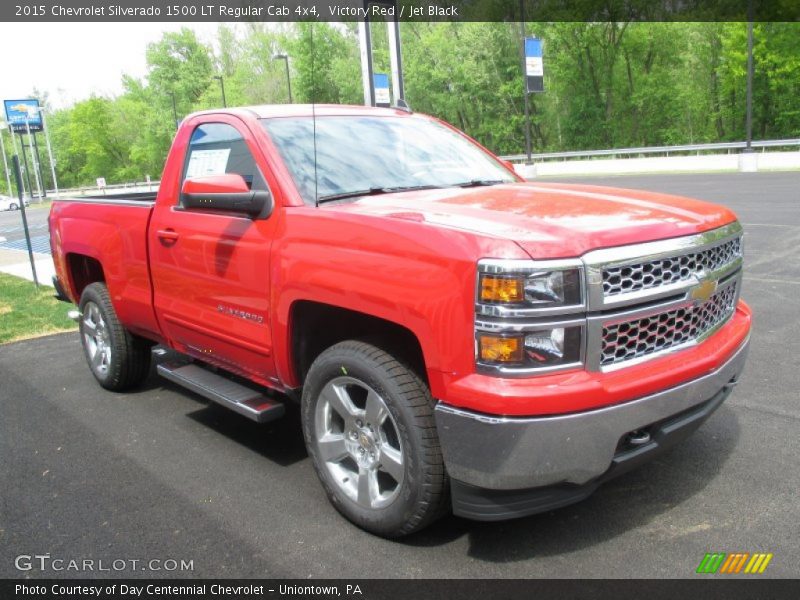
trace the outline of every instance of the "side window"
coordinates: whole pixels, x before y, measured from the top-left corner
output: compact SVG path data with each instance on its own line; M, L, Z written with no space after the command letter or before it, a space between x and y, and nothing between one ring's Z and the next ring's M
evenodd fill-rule
M256 175L257 169L254 158L241 135L233 126L222 123L209 123L198 126L194 131L189 144L184 171L184 179L188 178L228 174L240 174L247 183L249 187L253 187L254 179L263 180L260 174Z

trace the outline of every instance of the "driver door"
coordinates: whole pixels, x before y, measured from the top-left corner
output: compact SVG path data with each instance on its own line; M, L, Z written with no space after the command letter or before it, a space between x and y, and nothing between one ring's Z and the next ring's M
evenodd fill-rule
M215 121L198 123L192 132L186 151L180 183L175 189L173 198L165 203L160 197L152 216L148 236L155 308L163 334L175 349L238 374L263 381L274 379L275 370L272 349L269 258L279 211L265 218L256 218L230 211L181 206L180 192L186 179L227 174L238 174L251 186L266 187L266 164L258 146L246 126L235 117L220 115Z

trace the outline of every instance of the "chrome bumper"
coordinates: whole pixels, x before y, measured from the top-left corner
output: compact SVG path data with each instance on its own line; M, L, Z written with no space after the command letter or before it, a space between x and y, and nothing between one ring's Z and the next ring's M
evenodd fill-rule
M564 484L584 485L601 477L610 469L621 452L648 454L648 445L652 451L675 430L686 429L687 421L694 421L698 425L719 406L735 383L745 364L749 340L746 340L726 363L707 375L664 391L621 404L579 413L557 416L528 418L496 417L469 412L439 402L435 410L436 422L446 466L451 477L461 483L489 490L519 490ZM630 432L649 429L657 432L650 444L634 449L624 447L623 440ZM680 425L668 421L681 414L694 412L695 416L684 419ZM703 407L713 399L719 400Z

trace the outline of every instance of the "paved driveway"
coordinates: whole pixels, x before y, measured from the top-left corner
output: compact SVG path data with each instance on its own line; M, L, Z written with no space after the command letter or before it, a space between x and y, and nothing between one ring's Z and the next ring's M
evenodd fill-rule
M646 467L605 485L588 501L553 512L507 523L480 524L451 517L402 542L390 542L363 533L341 518L327 503L307 458L296 414L276 424L258 426L154 377L136 393L120 395L102 391L89 376L75 333L0 346L0 577L14 576L13 559L18 554L49 553L66 559L192 559L196 577L688 577L707 551L761 551L775 553L765 576L800 577L798 494L800 487L800 395L797 384L800 350L800 173L609 177L608 184L692 195L725 203L737 211L746 227L747 273L743 296L755 308L755 326L748 370L731 398L687 443Z

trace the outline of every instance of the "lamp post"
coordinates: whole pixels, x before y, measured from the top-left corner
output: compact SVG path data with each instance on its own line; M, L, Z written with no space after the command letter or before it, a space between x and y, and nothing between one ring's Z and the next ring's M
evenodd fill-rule
M32 135L30 127L30 121L31 117L35 116L36 110L29 110L27 114L25 122L28 139L28 147L31 152L31 156L33 165L35 179L39 196L39 201L41 201L43 197L43 186L40 180L40 175L39 166L34 151L34 147L32 143Z
M10 125L6 124L9 130L10 135L12 143L13 152L13 156L19 156L20 152L17 150L16 141L14 134L15 133L13 129ZM32 195L32 190L30 184L29 174L25 168L25 175L28 179L28 186L30 194ZM26 192L25 185L25 178L23 178L19 181L21 181L23 196L24 197ZM20 142L22 147L21 151L26 163L27 163L26 156L24 153L24 143L23 143L20 134Z
M176 98L176 97L174 92L167 92L170 97L171 97L173 113L174 121L176 128L177 129L179 125L177 113Z
M530 117L529 94L527 81L525 76L523 77L524 91L524 105L525 127L526 155L527 157L526 162L527 166L532 164L532 147L531 138ZM522 41L522 64L523 74L526 74L526 62L525 41L526 37L525 8L524 0L520 0L520 25Z
M293 103L291 88L290 74L289 67L289 58L287 54L284 53L280 54L276 54L273 56L273 60L285 60L285 68L287 84L289 103Z
M7 183L8 195L11 196L12 194L10 175L4 143L4 136L3 134L4 130L8 128L7 122L3 121L0 124L0 147L2 150L3 160Z
M753 73L754 69L753 60L753 21L749 13L747 28L747 62L746 85L746 145L745 152L753 152L752 145L752 103L753 81Z
M224 82L224 78L222 75L218 75L213 77L215 79L219 81L220 82L223 108L226 108L227 106L225 91Z
M51 143L45 117L46 110L46 106L41 106L37 109L42 118L42 125L45 135L46 143L50 164L51 175L53 182L56 198L59 198L59 191L55 167L56 163L53 155Z

